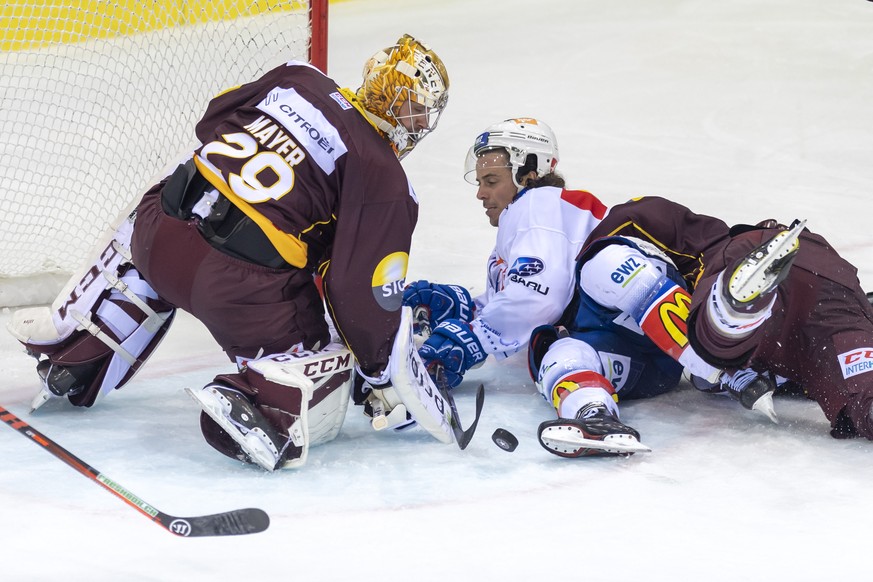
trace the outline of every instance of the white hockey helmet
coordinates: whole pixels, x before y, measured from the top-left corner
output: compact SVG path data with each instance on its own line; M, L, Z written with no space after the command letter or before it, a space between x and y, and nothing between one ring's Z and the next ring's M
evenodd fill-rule
M372 121L390 140L400 160L413 149L417 143L435 128L448 99L449 79L443 61L426 45L406 33L394 45L376 53L364 65L363 82L356 96ZM407 101L423 106L427 122L426 127L417 131L408 131L399 120L405 116L395 113Z
M476 185L476 163L478 158L485 153L497 149L502 149L507 151L513 182L520 191L523 187L519 182L520 177L534 170L538 178L555 171L559 159L559 154L556 138L551 128L543 122L532 118L516 118L506 120L491 126L478 136L467 154L464 178L470 183Z

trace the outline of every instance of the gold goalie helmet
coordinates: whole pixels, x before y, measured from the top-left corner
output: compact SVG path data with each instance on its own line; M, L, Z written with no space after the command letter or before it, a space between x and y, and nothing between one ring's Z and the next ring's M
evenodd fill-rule
M420 140L436 128L438 120L448 100L449 79L444 65L439 57L425 44L407 34L401 37L395 45L378 52L370 58L364 66L363 83L357 92L357 97L373 123L386 134L400 159L410 152Z

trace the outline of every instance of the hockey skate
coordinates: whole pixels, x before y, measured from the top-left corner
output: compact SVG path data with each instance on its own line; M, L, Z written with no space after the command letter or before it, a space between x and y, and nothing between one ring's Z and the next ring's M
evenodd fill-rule
M776 386L767 375L759 373L751 369L744 369L729 375L725 373L722 378L722 384L733 399L737 400L744 408L766 415L774 424L778 422L773 403L773 396Z
M769 241L758 247L741 260L725 282L726 299L735 310L743 312L759 311L769 298L759 301L755 300L765 297L787 277L799 247L799 237L807 221L803 220L794 225L790 230L780 232Z
M691 383L698 391L719 395L726 395L739 402L746 409L763 414L773 422L778 424L778 420L773 403L773 397L776 387L768 375L759 373L751 369L743 369L730 374L726 372L722 374L720 381L714 384L696 376L691 376Z
M254 408L249 400L240 392L232 388L218 384L210 384L202 388L194 390L186 387L186 392L198 403L203 411L225 431L237 443L253 462L271 472L276 469L280 461L281 438L279 434L261 413Z
M604 455L612 456L617 455L625 456L639 452L651 452L650 448L639 442L640 435L636 430L623 424L610 413L602 403L591 403L579 411L574 419L560 418L540 424L538 431L538 440L545 449L552 453L565 458Z
M99 364L87 364L76 366L63 366L52 364L51 360L45 359L38 362L37 371L42 381L42 389L33 399L31 403L31 414L52 398L57 398L74 395L80 393L91 379L99 368ZM87 382L82 378L88 378Z

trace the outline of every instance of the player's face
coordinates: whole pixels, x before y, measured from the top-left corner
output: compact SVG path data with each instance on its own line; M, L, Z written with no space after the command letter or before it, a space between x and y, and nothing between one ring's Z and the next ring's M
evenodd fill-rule
M512 179L512 169L509 163L508 155L504 152L487 152L478 157L476 165L476 178L478 183L477 198L482 201L487 215L492 226L498 226L500 214L512 201L518 191Z
M410 99L406 99L404 102L396 106L394 112L395 117L404 127L410 134L415 135L429 128L428 110L424 105L414 102Z

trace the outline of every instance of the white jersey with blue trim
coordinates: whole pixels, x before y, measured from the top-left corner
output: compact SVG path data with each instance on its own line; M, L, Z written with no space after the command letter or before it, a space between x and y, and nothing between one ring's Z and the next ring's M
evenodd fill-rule
M496 244L488 262L487 292L475 298L478 313L471 324L485 351L500 359L506 358L525 347L535 326L556 323L573 296L575 280L575 260L588 236L606 214L606 207L593 195L585 191L569 190L549 186L523 190L500 216Z

